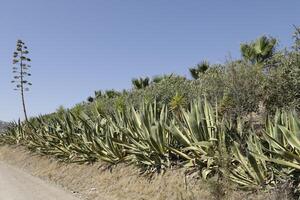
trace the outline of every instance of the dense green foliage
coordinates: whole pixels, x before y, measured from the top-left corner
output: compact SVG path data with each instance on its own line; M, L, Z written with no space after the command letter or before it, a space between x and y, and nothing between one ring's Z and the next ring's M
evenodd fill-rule
M272 188L287 182L294 185L298 192L300 161L300 120L297 113L300 109L300 54L297 48L299 37L296 32L293 50L275 51L276 40L272 38L262 37L251 43L241 45L242 60L230 60L223 64L214 65L203 62L190 70L193 80L173 74L149 78L132 79L133 89L120 92L113 90L97 91L94 96L70 109L59 108L55 113L30 119L27 123L18 122L0 137L0 143L9 144L23 144L33 151L43 154L55 156L58 160L66 162L91 163L101 160L113 164L117 164L121 162L136 165L144 172L160 172L167 168L178 167L185 167L189 170L198 173L204 180L211 177L226 178L244 188Z
M102 105L103 111L108 112L128 106L138 107L142 101L151 102L155 100L159 106L171 103L173 98L179 95L186 100L185 106L188 106L189 102L204 96L213 104L218 103L223 114L227 114L230 116L245 116L250 113L259 111L259 108L264 108L265 114L274 114L276 108L295 108L299 109L300 103L300 84L299 80L300 66L300 53L296 52L278 52L271 58L264 62L264 65L254 65L245 61L230 61L221 65L211 65L204 73L200 73L196 80L190 80L184 77L176 75L166 76L157 83L151 82L147 87L120 92L110 96L105 95L99 96L90 104L85 106L88 108L95 104Z
M288 109L295 108L299 109L300 105L299 74L300 69L299 34L299 28L296 28L293 37L296 40L291 50L275 51L276 43L276 39L269 37L263 36L252 42L241 44L241 53L244 60L230 60L223 64L214 65L204 61L194 67L189 69L194 80L190 80L184 77L173 74L155 77L151 80L148 78L133 79L133 89L120 92L114 92L113 95L106 95L101 93L93 98L90 105L86 106L87 110L95 104L101 105L104 112L110 112L128 106L138 107L141 102L151 102L156 101L159 107L165 104L174 104L176 98L181 97L182 106L188 106L191 101L204 96L213 104L217 103L220 107L221 113L232 117L241 116L246 116L251 113L263 110L265 114L274 114L276 108L283 108Z
M264 86L264 92L265 96L264 101L267 109L271 112L276 110L276 108L285 108L296 107L299 112L300 108L300 52L283 52L275 55L269 62L267 66L269 71L268 72L268 77Z
M133 79L133 89L117 92L113 90L104 92L97 92L94 98L90 98L91 105L85 105L87 110L95 104L101 105L104 112L110 112L128 106L138 107L141 102L151 102L156 101L159 107L165 104L174 104L174 98L181 97L184 107L188 106L191 101L204 96L213 104L218 103L223 114L233 117L240 116L246 116L251 113L256 112L260 109L264 110L265 114L274 114L276 108L295 108L299 109L300 105L299 75L300 67L300 53L296 48L299 42L298 28L294 34L295 42L291 51L275 51L276 40L264 36L251 43L241 45L241 51L244 59L234 61L230 60L223 64L213 65L205 61L199 64L195 67L189 69L194 80L190 80L184 77L173 74L155 77L151 80L148 78Z

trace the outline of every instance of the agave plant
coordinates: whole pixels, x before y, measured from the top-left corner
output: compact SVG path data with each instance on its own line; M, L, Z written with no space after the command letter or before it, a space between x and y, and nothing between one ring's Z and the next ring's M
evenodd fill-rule
M274 176L273 171L269 169L266 161L256 155L261 155L263 154L261 142L260 142L258 136L252 135L248 138L247 145L247 149L243 148L238 142L234 142L232 150L233 156L233 160L229 172L229 177L233 182L238 183L241 187L246 188L263 188L267 186L274 186Z
M300 120L295 112L283 112L277 111L273 121L269 118L266 124L266 131L264 135L264 139L267 143L266 151L269 152L269 156L264 156L264 159L277 164L292 168L296 170L300 170Z
M138 111L132 107L124 111L120 111L115 114L112 122L118 132L126 137L124 141L113 140L127 149L126 151L128 155L127 161L135 164L141 167L146 171L160 170L170 166L170 160L168 152L169 152L168 147L171 140L170 134L165 128L168 123L168 111L167 106L163 106L158 112L155 102L154 104L144 104Z
M107 114L102 112L100 107L95 104L95 109L88 113L82 110L74 112L66 110L58 114L36 117L25 123L17 122L0 137L0 144L21 144L38 153L52 156L63 162L90 163L101 160L113 164L124 162L138 166L144 172L159 172L175 165L184 166L193 171L199 173L205 179L217 174L227 178L244 188L261 188L272 187L288 178L297 180L300 168L300 120L295 112L277 112L273 120L268 118L264 133L259 135L253 131L244 131L243 124L239 119L235 124L230 119L218 118L217 106L213 106L205 100L191 102L189 110L178 106L179 115L170 115L169 105L164 105L159 109L155 103L143 104L140 108L126 107L117 110L113 113Z
M10 144L10 145L14 144L18 144L22 142L23 142L24 135L24 131L23 133L21 123L19 120L18 123L13 122L13 123L10 124L4 132L0 134L0 144Z
M252 133L247 142L246 152L241 152L241 145L236 143L234 144L234 148L233 154L239 165L238 167L231 169L231 173L230 176L231 180L239 184L244 187L273 187L277 184L287 181L288 178L294 177L294 179L298 179L298 174L300 167L300 147L300 121L295 112L283 112L277 111L273 119L275 120L267 119L265 132L260 136L256 134Z
M170 150L185 160L184 165L188 167L194 166L199 166L202 172L203 177L206 178L209 174L217 169L218 165L219 148L219 144L225 142L223 132L219 130L217 114L214 110L212 106L206 101L200 101L200 100L191 104L191 107L189 111L182 110L182 118L180 119L174 120L168 128L168 129L175 139L177 141L176 146L169 147Z

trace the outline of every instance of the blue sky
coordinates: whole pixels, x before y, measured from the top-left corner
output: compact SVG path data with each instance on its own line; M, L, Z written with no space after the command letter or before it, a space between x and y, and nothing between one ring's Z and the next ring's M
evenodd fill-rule
M239 43L252 40L264 34L271 35L279 39L280 47L290 46L292 42L291 36L293 31L292 24L300 24L300 0L264 0L240 1L234 0L212 1L194 0L147 0L25 0L0 0L0 120L8 120L18 119L22 114L19 94L14 91L11 82L12 55L18 37L24 40L29 48L32 61L32 78L33 86L30 92L26 93L29 116L55 111L58 106L62 105L69 107L84 100L96 90L113 88L117 89L130 88L130 81L132 77L151 76L164 73L175 73L188 76L188 68L205 58L212 63L219 63L224 61L227 57L240 58Z

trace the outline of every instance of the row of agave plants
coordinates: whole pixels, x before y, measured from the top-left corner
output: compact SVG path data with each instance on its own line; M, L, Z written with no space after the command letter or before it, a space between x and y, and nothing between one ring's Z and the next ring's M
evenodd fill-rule
M63 162L90 163L102 160L111 164L126 163L135 165L145 172L161 172L168 168L185 167L190 171L198 173L205 179L215 176L225 177L245 188L271 188L288 180L297 185L300 168L300 121L295 112L277 112L275 116L267 119L263 129L258 132L249 128L244 128L241 119L234 123L229 119L218 117L217 109L206 101L199 100L192 103L189 109L181 109L171 115L167 105L157 109L156 104L145 104L138 109L130 108L116 111L112 114L106 115L96 108L92 114L67 112L62 115L43 116L32 119L27 123L17 123L0 137L0 144L21 144L33 151L45 155L51 155Z

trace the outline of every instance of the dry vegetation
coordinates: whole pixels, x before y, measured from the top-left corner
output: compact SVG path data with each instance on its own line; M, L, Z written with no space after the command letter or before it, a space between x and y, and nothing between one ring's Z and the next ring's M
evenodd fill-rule
M234 186L229 183L223 182L218 182L214 180L206 181L200 180L195 177L185 176L184 170L180 169L169 170L164 174L153 177L141 176L137 168L121 164L111 168L106 164L100 162L92 165L88 165L68 164L56 161L52 158L31 153L22 146L2 146L0 149L0 161L16 166L26 171L31 174L55 183L71 191L83 199L94 200L112 200L121 199L125 200L140 199L146 200L177 199L203 200L216 199L273 199L288 199L288 188L283 188L280 190L265 192L263 191L249 192L233 190Z

